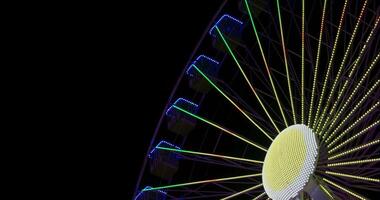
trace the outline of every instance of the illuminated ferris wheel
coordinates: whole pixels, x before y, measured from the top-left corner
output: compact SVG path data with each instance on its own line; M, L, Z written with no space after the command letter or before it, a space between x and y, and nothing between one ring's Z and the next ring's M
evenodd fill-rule
M379 90L380 76L379 64L380 52L379 22L380 18L380 2L375 0L344 0L340 1L318 0L309 1L301 0L225 0L202 37L179 78L155 131L135 191L134 200L193 199L368 199L380 193L380 127Z

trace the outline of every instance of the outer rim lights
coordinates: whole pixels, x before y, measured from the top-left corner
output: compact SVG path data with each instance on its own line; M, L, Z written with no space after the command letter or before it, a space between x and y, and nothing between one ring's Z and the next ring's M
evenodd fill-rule
M221 22L227 18L231 20L236 22L237 23L241 25L243 25L243 22L227 14L224 14L223 16L219 18L219 19L211 29L210 28L209 34L213 36L213 32L214 32L216 26L218 26L220 22Z
M166 141L162 140L155 146L157 147L155 147L149 152L148 157L151 158L153 153L155 152L158 147L168 147L172 148L181 149L181 148L170 143Z
M171 112L173 108L173 106L178 106L178 104L186 104L191 106L192 108L193 106L193 111L196 112L198 111L198 107L200 107L198 105L186 99L182 98L178 98L167 110L165 114L167 116L171 116Z
M305 125L301 124L293 125L283 130L275 139L271 145L265 157L263 168L263 183L265 191L271 199L290 199L296 197L306 186L314 172L318 155L318 151L317 140L312 130Z

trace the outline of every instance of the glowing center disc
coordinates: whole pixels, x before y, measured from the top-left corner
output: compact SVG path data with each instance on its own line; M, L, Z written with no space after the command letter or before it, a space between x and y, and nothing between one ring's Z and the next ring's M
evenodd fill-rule
M314 172L318 153L317 141L315 135L310 128L301 124L293 125L285 129L276 137L268 150L267 154L266 154L263 166L263 185L266 192L270 198L275 200L290 199L296 197L304 188L309 181Z

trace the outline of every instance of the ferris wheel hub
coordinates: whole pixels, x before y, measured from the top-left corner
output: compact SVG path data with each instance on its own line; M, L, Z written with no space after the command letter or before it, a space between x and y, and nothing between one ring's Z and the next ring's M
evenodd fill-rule
M271 199L292 199L297 198L305 192L308 193L313 190L314 186L316 186L313 174L315 170L318 159L318 143L317 138L311 128L302 124L297 124L288 127L281 132L274 140L269 148L264 160L263 169L263 185L266 192Z

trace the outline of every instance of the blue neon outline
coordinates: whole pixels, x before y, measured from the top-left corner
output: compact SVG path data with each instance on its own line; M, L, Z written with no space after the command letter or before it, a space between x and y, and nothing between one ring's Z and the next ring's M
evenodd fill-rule
M162 143L169 145L171 147L173 147L177 149L181 149L181 148L166 141L162 140L150 151L150 153L148 155L149 158L151 158L151 153L152 155L158 146L159 148Z
M227 14L224 14L215 24L211 29L210 28L209 34L212 35L212 32L213 30L224 17L227 17L237 22L242 25L243 25L243 22Z
M173 107L173 105L175 105L181 100L182 100L188 103L194 105L197 109L198 107L198 105L186 99L182 98L178 98L167 110L165 113L166 116L169 116L168 113Z
M191 69L191 67L192 69L194 65L195 67L194 61L188 68L186 71L186 74L192 77L193 77L193 74L189 74L189 72Z
M203 57L204 58L211 61L212 62L213 62L218 65L219 65L219 62L209 57L202 54L203 55L199 55L196 59L196 60L192 62L192 63L188 68L186 71L186 74L192 77L194 75L190 74L189 73L190 69L194 66L192 65L196 65L193 63L197 63L195 62L197 61L201 58Z
M135 200L141 195L148 189L149 189L153 188L151 186L147 186L145 187L138 193L134 199ZM167 195L167 193L161 190L154 190L157 191L166 195Z

